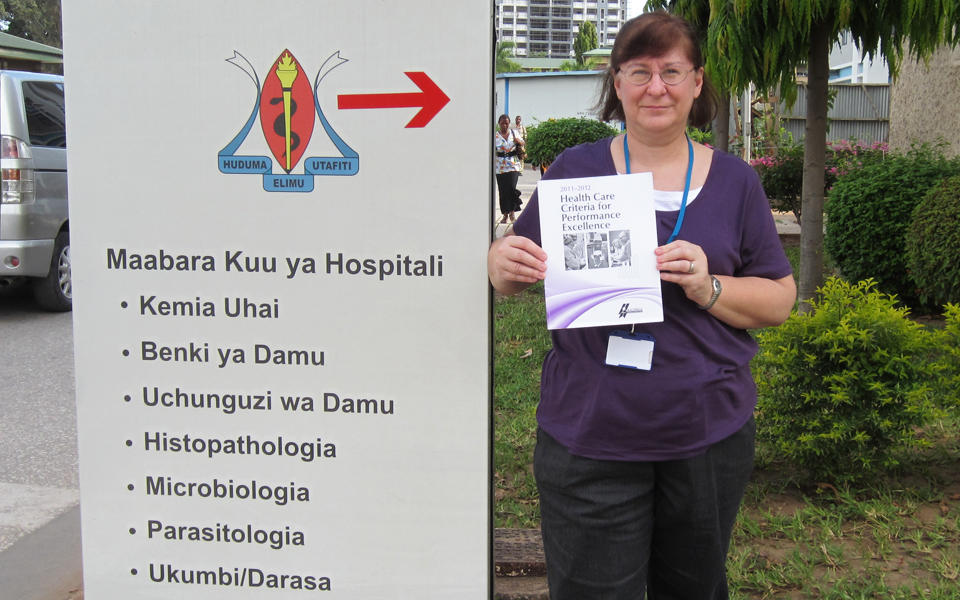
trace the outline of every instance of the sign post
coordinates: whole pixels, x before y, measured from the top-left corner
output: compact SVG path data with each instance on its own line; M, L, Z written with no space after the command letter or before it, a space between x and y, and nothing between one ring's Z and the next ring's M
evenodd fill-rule
M435 599L491 598L489 298L484 260L489 237L491 182L491 2L458 2L454 20L447 0L346 0L117 2L78 0L63 5L68 134L85 597L90 599L243 598Z

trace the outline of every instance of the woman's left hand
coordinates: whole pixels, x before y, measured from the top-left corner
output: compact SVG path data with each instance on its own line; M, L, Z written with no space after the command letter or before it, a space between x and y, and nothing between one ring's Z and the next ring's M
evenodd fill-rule
M668 244L656 248L655 253L661 280L675 283L681 286L687 298L700 306L708 303L713 293L707 257L700 246L683 240L676 240Z
M796 288L792 274L778 279L746 276L717 276L724 287L719 299L709 310L712 316L729 325L741 329L753 329L778 325L788 318L796 298ZM713 287L707 258L701 246L682 240L678 240L654 249L661 280L676 283L681 287L689 300L700 306L708 304L713 294Z

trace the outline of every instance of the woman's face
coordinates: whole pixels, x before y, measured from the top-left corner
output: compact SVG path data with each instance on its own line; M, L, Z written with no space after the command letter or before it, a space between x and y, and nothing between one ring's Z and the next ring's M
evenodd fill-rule
M498 123L500 130L505 132L509 126L510 122L509 117L505 116L504 116L500 118Z
M617 95L621 102L628 130L641 134L660 134L675 131L681 133L685 130L689 114L694 100L701 92L703 80L703 68L693 70L693 64L681 48L677 47L665 54L655 57L640 57L631 59L620 64L614 83ZM639 70L651 72L652 76L647 83L640 85L630 82L624 74ZM666 71L678 71L687 74L683 81L674 85L665 85L660 74Z

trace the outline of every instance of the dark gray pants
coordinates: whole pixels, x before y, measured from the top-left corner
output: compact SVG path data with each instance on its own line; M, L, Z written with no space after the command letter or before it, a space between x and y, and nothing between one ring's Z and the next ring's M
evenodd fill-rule
M573 455L547 434L539 430L533 466L540 494L542 528L551 600L642 600L646 591L650 600L720 600L728 598L725 563L733 524L753 465L755 424L752 418L740 431L709 448L704 454L688 459L658 462L631 462L594 460Z

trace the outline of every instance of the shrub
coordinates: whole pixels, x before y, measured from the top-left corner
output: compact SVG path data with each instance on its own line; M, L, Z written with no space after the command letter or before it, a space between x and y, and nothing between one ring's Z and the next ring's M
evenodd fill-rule
M527 156L527 161L535 165L543 165L551 163L564 149L583 143L592 142L618 134L618 130L600 121L583 118L564 118L560 119L550 119L528 128L526 148Z
M794 143L788 133L781 136L781 140L771 154L752 160L751 164L759 175L765 192L773 208L782 212L793 212L799 224L801 219L804 146ZM828 143L825 158L825 193L833 186L837 179L858 168L883 159L888 150L888 144L877 142L868 145L859 141L842 140Z
M938 392L945 406L960 407L960 304L951 303L944 306L945 325L943 329L936 332L938 339L938 366L940 374Z
M944 180L932 188L914 208L905 238L907 267L911 279L916 285L920 299L924 303L938 306L951 302L960 302L960 175Z
M850 280L874 279L881 291L897 295L904 303L917 308L929 308L920 300L917 288L907 273L905 236L913 210L929 189L943 178L960 173L960 159L947 160L937 149L926 146L916 147L906 154L889 156L883 162L872 162L839 178L831 190L825 204L826 226L824 246L844 277Z
M908 309L896 306L895 298L877 291L872 280L853 284L831 277L811 302L811 312L792 315L783 325L758 333L760 349L754 363L758 388L758 435L785 458L818 480L849 482L896 464L893 449L924 443L913 430L935 415L928 383L937 371L930 358L934 342L929 332L908 318Z
M855 170L869 164L879 162L885 159L889 151L889 145L884 142L874 142L870 144L856 140L841 140L827 143L825 185L828 191L838 179Z
M770 202L772 208L782 212L792 212L799 222L801 217L801 199L804 149L801 145L788 143L777 147L773 154L752 160L751 164L757 172L760 178L762 186Z

